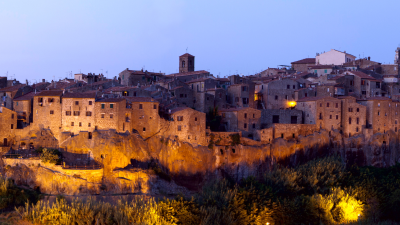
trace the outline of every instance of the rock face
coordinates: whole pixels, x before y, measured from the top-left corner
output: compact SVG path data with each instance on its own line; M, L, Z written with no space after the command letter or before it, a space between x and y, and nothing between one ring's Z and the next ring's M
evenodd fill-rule
M273 140L272 144L244 145L232 146L228 145L212 146L194 146L176 139L166 139L161 136L155 136L145 140L137 134L120 134L110 131L102 131L94 132L90 140L85 132L66 139L59 145L63 152L65 162L71 164L90 161L103 165L102 169L84 170L64 169L59 166L42 165L38 166L38 162L33 163L23 159L19 159L17 167L16 161L2 160L7 167L5 175L14 179L18 183L33 187L40 186L42 192L48 193L83 194L116 193L167 194L188 193L199 190L204 183L213 179L226 178L238 181L249 176L260 176L271 169L274 164L282 164L286 166L294 166L318 157L339 153L347 164L369 165L383 167L394 165L400 159L399 138L397 134L393 132L372 135L368 139L361 135L348 138L344 138L339 132L321 130L305 137L300 136L295 140L288 141L280 138ZM172 178L172 182L157 176L151 165L157 165L166 177Z

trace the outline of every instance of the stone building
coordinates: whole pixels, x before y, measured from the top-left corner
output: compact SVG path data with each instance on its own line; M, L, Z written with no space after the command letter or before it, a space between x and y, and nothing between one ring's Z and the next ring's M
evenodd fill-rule
M100 81L104 79L104 75L102 74L95 75L95 73L90 73L86 74L81 73L77 74L74 74L74 79L76 82L79 81L83 81L88 84L94 83Z
M4 88L7 87L7 77L0 77L0 88Z
M372 129L374 134L377 133L386 133L389 129L394 131L394 127L392 125L392 117L391 113L394 111L390 108L394 106L393 105L392 100L386 97L372 97L361 100L356 101L361 105L366 106L366 126L368 129Z
M308 72L308 67L316 64L316 59L314 58L307 58L293 62L291 62L292 68L297 72Z
M139 87L119 86L115 87L111 87L109 88L104 90L103 93L108 96L123 97L150 97L151 95L151 91L148 91Z
M128 86L147 85L156 82L160 81L160 80L164 79L164 74L160 73L151 72L140 70L129 70L129 68L127 68L127 69L119 73L119 77L118 79L120 84L124 86Z
M342 133L347 137L353 136L358 134L362 134L364 128L365 130L366 126L366 106L360 104L356 102L356 98L351 96L344 96L338 98L341 100L342 114L342 123L341 121L342 129Z
M191 143L195 145L206 145L206 114L192 109L187 107L181 107L171 110L170 114L171 122L169 130L171 136L176 136L182 141Z
M219 110L219 114L222 118L221 122L225 128L225 131L230 132L238 132L238 131L242 132L242 136L246 137L253 138L255 134L255 132L261 128L261 110L256 109L247 107L248 108L235 108L225 109Z
M13 108L13 99L23 95L32 91L33 91L32 87L29 86L24 84L20 84L18 85L7 87L0 89L0 105L7 108L12 110Z
M287 140L291 140L296 139L300 136L307 136L319 130L317 126L314 124L274 124L272 128L273 131L272 136L273 139L278 138L282 138Z
M33 105L33 122L35 127L49 129L53 132L56 136L59 135L62 127L61 125L62 117L62 97L63 91L57 90L47 91L43 91L39 93L34 96Z
M206 90L206 93L212 95L214 100L214 107L218 107L218 109L228 108L227 107L227 93L226 89L222 88L212 88ZM206 102L206 106L207 108L208 101Z
M17 114L13 111L5 107L0 106L0 128L1 126L0 133L0 145L3 146L10 146L12 137L14 133L14 131L17 127Z
M326 96L333 97L344 96L345 94L345 89L344 85L339 84L335 84L325 83L327 84L322 84L317 86L316 88L317 92L317 97L328 97Z
M317 75L317 77L320 77L324 75L331 74L331 73L333 70L334 66L330 65L313 65L308 67L308 72Z
M261 85L257 85L256 93L261 94L263 103L266 109L285 109L290 107L289 102L295 101L295 91L299 89L298 82L294 80L290 79L280 79L278 80L274 80L267 83L261 83Z
M228 103L235 107L249 107L253 108L255 107L254 100L255 89L255 85L252 81L251 83L233 84L228 87L227 96L228 94Z
M370 97L381 96L382 92L381 87L381 81L378 80L362 72L358 71L347 71L343 74L349 75L353 75L354 77L354 89L353 91L355 96L359 98L365 99Z
M261 124L261 128L269 127L270 125L279 123L280 124L302 124L302 111L294 109L267 109L261 111L262 113Z
M125 126L125 130L130 130L135 129L143 138L147 138L156 134L160 129L160 117L158 113L159 109L159 103L150 97L124 97L127 101L127 109L125 113L124 119L127 124Z
M107 130L112 129L118 132L123 132L127 131L128 126L126 120L126 98L106 98L104 99L96 100L94 109L95 125L95 130Z
M35 92L29 92L29 93L13 99L13 102L14 110L17 114L17 129L22 128L29 124L34 121L33 120L33 116L32 112L33 108L33 99L36 94Z
M309 97L316 97L317 93L316 95L316 88L306 87L308 88L301 88L297 90L294 91L295 97L295 101L296 101L302 98Z
M343 63L343 67L350 70L354 71L358 69L365 69L372 66L378 66L382 64L380 63L369 60L372 59L369 57L367 58L363 58L352 61L351 62Z
M316 124L318 128L328 130L339 129L341 125L341 100L331 97L309 97L298 100L296 107L296 109L303 111L303 118L304 124Z
M177 101L179 107L181 107L186 106L191 108L194 107L194 94L192 90L186 86L179 86L170 90L170 91L172 98L173 99Z
M70 132L72 135L77 134L82 131L93 132L95 127L95 109L96 93L66 93L62 98L62 132Z
M227 90L227 89L230 85L231 84L229 79L227 78L216 78L217 86L218 88L222 88L226 90Z
M185 53L179 57L179 73L183 73L195 71L195 56L191 55L192 54Z
M195 79L206 78L211 77L209 78L213 78L213 76L207 71L202 70L198 71L192 71L179 73L166 75L165 78L168 80L172 80L177 79L185 83Z
M269 68L265 70L256 75L260 77L270 77L280 75L284 75L288 72L286 70L282 69L275 68L271 68L267 67Z

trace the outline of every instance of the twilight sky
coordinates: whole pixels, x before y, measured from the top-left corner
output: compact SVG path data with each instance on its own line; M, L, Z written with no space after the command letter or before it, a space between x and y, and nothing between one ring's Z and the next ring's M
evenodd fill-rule
M210 0L139 0L91 1L87 0L49 1L8 1L0 0L0 76L14 76L23 83L26 79L33 83L43 78L49 81L66 77L68 73L108 72L108 77L112 78L126 68L137 69L145 68L150 71L161 71L167 74L178 72L178 56L185 53L187 47L189 53L196 56L195 70L209 70L214 75L226 76L235 73L247 75L280 65L289 65L293 61L308 57L314 57L317 52L328 51L333 48L363 57L371 56L371 60L386 63L393 63L395 49L400 46L400 37L398 13L400 6L400 0L322 0L259 0L238 1Z

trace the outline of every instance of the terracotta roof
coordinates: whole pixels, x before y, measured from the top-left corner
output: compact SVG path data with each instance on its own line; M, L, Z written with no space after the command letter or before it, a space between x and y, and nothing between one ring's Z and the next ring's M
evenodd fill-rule
M362 72L358 71L348 71L345 73L349 73L359 77L363 79L365 79L375 81L379 81L373 77L370 76Z
M137 89L137 87L132 87L122 86L119 86L115 87L111 87L104 90L106 92L114 91L116 92L129 90L133 89Z
M334 66L332 65L317 65L313 66L309 66L310 69L333 69Z
M46 90L44 91L43 91L39 93L38 93L34 96L61 96L63 93L63 91L59 90Z
M365 100L367 101L379 100L382 101L389 101L392 99L385 97L370 97Z
M304 102L311 101L315 101L327 98L327 99L332 100L339 100L337 99L332 97L326 96L321 96L317 97L306 97L298 100L298 102Z
M204 74L208 73L209 75L209 72L204 70L199 70L201 71L194 71L182 73L178 73L174 74L166 75L166 77L173 77L178 76L176 77L182 76L195 75L200 74Z
M18 84L20 85L11 86L0 89L0 92L10 92L15 91L23 87L28 86L25 84Z
M107 79L109 80L104 80L92 83L91 85L100 85L108 82L112 82L114 80L110 79Z
M186 82L188 85L188 83L201 82L211 79L210 77L206 78L202 78L196 79Z
M96 98L96 93L87 93L85 92L81 93L77 92L79 93L65 93L63 96L63 98Z
M229 82L231 81L227 78L216 78L215 80L223 82Z
M106 98L98 100L95 102L119 102L125 100L124 98Z
M124 98L129 102L158 102L153 99L154 98L148 97L122 97Z
M30 92L26 94L21 96L14 99L12 100L15 101L24 101L33 99L33 97L37 94L39 94L34 92Z
M194 57L194 56L188 53L186 53L180 56L181 57Z
M314 64L316 63L316 59L314 58L307 58L300 60L290 63L293 64Z
M170 114L173 114L179 111L185 110L188 109L192 109L188 107L178 107L176 108L171 110Z

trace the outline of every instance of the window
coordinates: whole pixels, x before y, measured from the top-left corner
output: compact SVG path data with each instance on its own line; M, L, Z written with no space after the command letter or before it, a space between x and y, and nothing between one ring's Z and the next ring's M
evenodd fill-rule
M74 126L74 122L71 122L71 126Z
M362 95L366 95L366 91L362 91Z
M143 105L141 104L139 104L139 109L143 109Z
M79 122L79 127L82 127L82 122Z
M322 103L320 103L320 107L322 107Z
M353 108L348 108L349 113L350 112L353 112Z
M197 117L195 117L195 121L197 121Z
M11 124L11 129L13 129L13 125L15 124Z
M357 108L356 111L359 112L359 108Z
M80 111L74 111L74 116L79 116L80 115Z
M295 89L295 85L293 85L293 89Z
M16 103L17 107L18 105L18 100Z
M247 126L247 123L244 123L244 127L246 130Z
M153 109L157 109L157 105L155 103L153 106Z
M380 103L378 103L378 107L380 107Z
M113 114L110 114L110 118L112 119L113 118Z
M356 126L356 132L360 131L359 130L358 126L357 128Z
M357 116L356 121L357 126L359 123L359 118Z
M253 124L253 128L256 128L256 124L254 122Z
M365 85L365 80L362 80L361 83L361 85Z
M143 131L146 131L146 129L147 128L143 127Z
M183 121L183 116L177 116L177 121Z
M14 114L11 114L11 119L14 119ZM51 112L51 111L50 110L50 112Z
M338 114L337 116L336 114L336 120L340 119L339 118Z
M398 120L395 120L395 124L399 123L398 122Z
M327 103L327 107L329 108L329 103Z
M92 112L91 111L87 111L86 114L86 116L92 116Z
M378 115L379 117L380 113L378 110Z
M245 113L244 116L244 118L247 118L247 113Z
M253 114L253 118L255 118L255 114Z
M50 103L54 102L54 98L48 98L48 102Z
M89 105L92 105L92 101L89 101Z
M71 116L71 111L66 111L66 116Z
M50 114L54 114L54 111L52 110L50 110Z
M327 70L325 68L324 73L327 73Z
M115 108L113 107L114 105L114 104L110 104L110 108Z
M243 86L242 89L242 91L247 91L247 86Z
M338 103L335 103L335 108L338 108Z
M332 115L330 115L330 119L332 119Z
M88 135L88 139L92 139L92 132L89 132Z
M278 96L276 94L275 96L275 100L278 100Z
M290 89L290 85L287 85L287 89Z
M322 120L323 116L322 118L322 113L319 114L319 119Z
M183 98L185 96L182 94L180 94L180 98Z
M104 109L105 108L105 104L103 102L101 105L101 109Z
M79 101L75 101L75 105L79 105Z
M349 124L351 124L351 117L349 117Z
M103 112L101 115L101 118L105 118L105 114Z
M181 131L181 125L178 125L178 131Z
M350 85L352 86L353 85L353 81L350 81Z
M91 123L88 123L88 127L91 127Z

